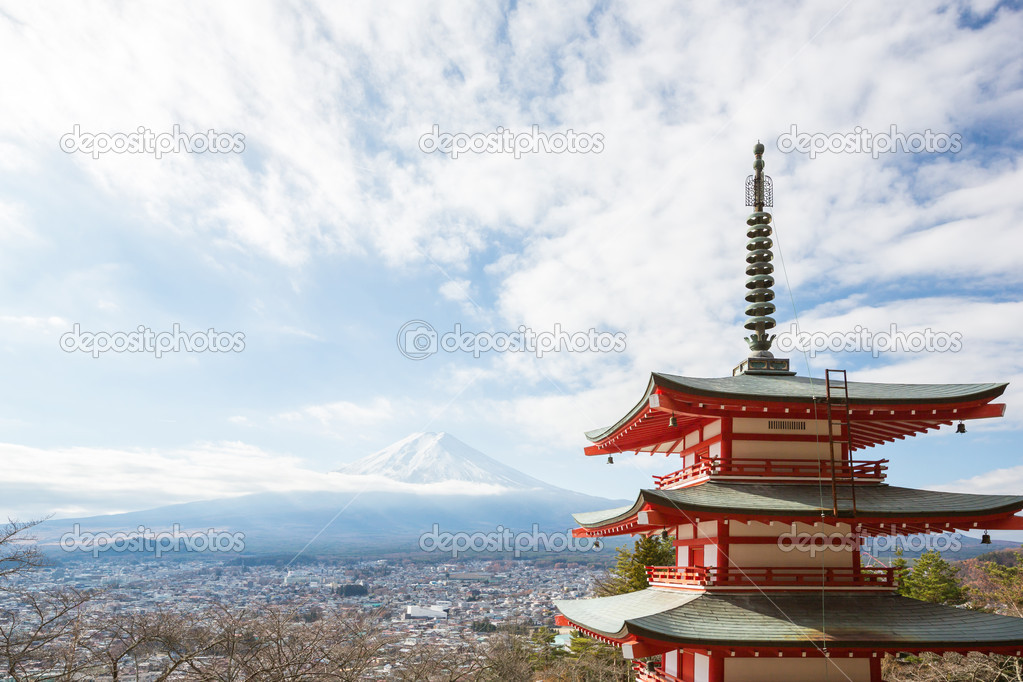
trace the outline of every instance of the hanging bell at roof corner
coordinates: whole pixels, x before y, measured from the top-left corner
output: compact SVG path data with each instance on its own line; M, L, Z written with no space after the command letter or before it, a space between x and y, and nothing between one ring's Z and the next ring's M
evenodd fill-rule
M676 417L673 412L669 420L669 426L672 427L676 427L678 426L678 422Z
M666 530L661 531L661 536L662 540L666 540L669 536L669 532Z
M607 461L608 464L614 464L613 456L609 455Z
M961 434L963 434L967 432L964 421L960 421L958 424L956 429L956 433Z
M986 531L985 531L982 536L980 543L984 545L990 545L992 541L990 536L988 532Z

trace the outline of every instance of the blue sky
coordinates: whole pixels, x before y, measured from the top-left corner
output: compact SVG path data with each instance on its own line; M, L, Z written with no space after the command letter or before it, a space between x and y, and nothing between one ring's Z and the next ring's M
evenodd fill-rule
M743 357L744 185L756 140L764 141L785 270L778 273L779 328L842 333L856 327L961 333L959 353L838 353L811 359L811 371L845 367L853 380L907 382L1009 382L1007 418L887 446L892 483L988 492L1022 491L1023 351L1020 118L1023 107L1023 10L1019 3L953 2L926 7L877 2L798 2L781 12L757 3L685 6L663 3L242 3L8 5L0 9L0 218L0 513L23 517L111 512L265 489L286 489L418 431L447 431L505 463L560 486L623 498L675 464L627 456L614 467L582 456L582 432L617 420L641 395L650 371L725 376ZM546 355L442 353L414 362L398 352L397 331L412 319L445 331L591 330L626 334L626 351ZM91 332L205 330L245 334L238 353L66 353L58 340L76 324ZM180 130L245 136L241 153L65 154L58 141L77 126L89 133ZM419 139L436 125L445 133L583 132L603 139L599 153L424 154ZM776 141L794 125L806 133L936 132L961 138L959 152L782 154Z

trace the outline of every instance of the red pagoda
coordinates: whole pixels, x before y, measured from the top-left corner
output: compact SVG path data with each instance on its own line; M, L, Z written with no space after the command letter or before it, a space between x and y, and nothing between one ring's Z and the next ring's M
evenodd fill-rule
M675 539L676 565L647 567L649 588L624 595L558 602L559 624L572 626L588 636L621 648L626 659L659 657L659 662L635 663L636 680L714 682L846 680L880 682L883 654L934 652L1023 654L1023 620L897 596L893 568L863 566L861 541L872 536L940 533L968 530L1023 529L1023 496L958 494L891 486L885 483L886 460L857 458L857 452L956 422L1003 416L1005 405L992 402L1002 394L1007 384L894 384L846 382L844 371L828 370L824 379L796 376L786 359L772 357L773 269L770 178L763 174L763 144L755 145L754 174L747 179L747 204L755 207L747 222L747 306L750 354L727 378L696 378L653 373L641 400L613 426L587 433L586 455L612 458L628 452L679 457L682 467L655 479L630 506L576 515L578 537L657 534Z

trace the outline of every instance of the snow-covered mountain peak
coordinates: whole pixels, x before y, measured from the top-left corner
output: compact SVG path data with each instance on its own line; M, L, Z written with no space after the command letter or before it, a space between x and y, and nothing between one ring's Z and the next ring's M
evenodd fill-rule
M466 444L449 434L441 433L415 433L371 455L340 467L335 471L342 474L386 477L396 482L413 483L434 483L458 481L524 489L550 489L554 487L493 459Z

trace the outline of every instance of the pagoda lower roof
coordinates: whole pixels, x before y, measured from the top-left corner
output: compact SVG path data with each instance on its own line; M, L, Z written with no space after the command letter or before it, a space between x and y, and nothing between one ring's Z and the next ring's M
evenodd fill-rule
M859 648L894 650L925 650L931 648L979 650L1015 648L1023 650L1023 619L919 601L891 593L786 593L756 594L682 593L678 590L650 588L636 592L608 597L554 602L556 606L570 622L587 631L615 641L637 638L687 647L784 648L798 647Z
M819 517L823 508L830 517L832 502L830 484L738 483L709 481L698 485L670 490L642 489L633 504L608 510L574 514L575 520L586 529L606 528L634 520L643 510L655 510L665 518L688 523L697 518L708 520L713 517L781 519ZM935 491L898 487L885 484L872 484L856 486L856 517L866 519L935 519L1010 516L1023 508L1023 495L986 495Z
M656 445L680 438L685 429L667 429L668 415L677 415L679 425L688 427L719 416L789 415L783 418L823 418L821 408L814 407L826 398L826 387L823 379L798 376L774 375L743 375L715 378L697 378L652 372L644 397L614 425L586 432L586 437L597 446L586 449L588 454L614 453L634 450L661 451ZM923 432L957 420L1002 416L1004 405L987 405L1006 390L1007 383L953 384L903 384L847 382L855 448L861 448Z

